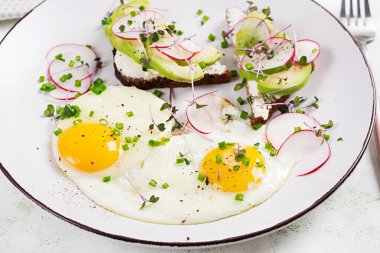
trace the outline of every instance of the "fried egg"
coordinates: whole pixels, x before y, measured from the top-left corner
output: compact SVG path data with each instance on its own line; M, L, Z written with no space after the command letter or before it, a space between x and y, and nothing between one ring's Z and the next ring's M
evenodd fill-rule
M291 165L283 164L265 148L265 141L264 127L254 131L247 120L240 117L241 113L235 106L219 96L211 95L207 98L207 109L212 116L213 130L210 134L202 135L188 127L183 127L181 134L172 134L170 129L174 124L173 120L166 122L171 115L170 108L161 110L164 101L148 92L126 87L109 87L102 95L86 94L75 101L82 111L83 122L74 126L72 118L57 123L63 132L57 137L53 137L53 154L58 165L83 193L99 205L120 215L143 221L164 224L196 224L209 222L232 216L244 212L268 199L283 185L291 171ZM125 150L121 148L125 143L125 137L129 137L139 135L139 140ZM152 114L156 123L165 123L165 130L149 129L152 122ZM119 137L115 136L113 130L116 123L124 123L124 128ZM100 119L107 119L109 125L99 124ZM127 111L133 111L134 117L125 116ZM96 112L93 117L86 116L92 111Z

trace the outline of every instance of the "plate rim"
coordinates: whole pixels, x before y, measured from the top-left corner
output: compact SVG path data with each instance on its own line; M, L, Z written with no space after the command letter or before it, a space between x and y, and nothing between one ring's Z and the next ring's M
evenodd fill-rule
M27 191L16 181L0 161L0 170L9 181L21 192L29 199L45 210L49 212L62 220L67 222L77 227L89 232L113 239L123 241L137 245L150 246L177 247L189 248L219 246L245 241L263 236L285 227L296 221L317 207L334 193L352 173L361 159L368 146L373 131L375 116L376 118L376 105L375 101L377 96L376 91L375 81L371 67L362 48L349 31L336 16L315 0L308 0L310 1L323 10L333 18L350 37L358 48L363 58L369 73L373 95L372 100L372 109L370 125L361 149L358 155L343 177L327 192L311 205L307 208L291 217L266 229L242 235L216 240L200 242L166 242L143 240L134 238L105 232L71 219L50 208ZM15 27L27 17L31 13L48 0L44 0L34 7L15 23L9 31L5 35L0 42L0 47L5 40Z

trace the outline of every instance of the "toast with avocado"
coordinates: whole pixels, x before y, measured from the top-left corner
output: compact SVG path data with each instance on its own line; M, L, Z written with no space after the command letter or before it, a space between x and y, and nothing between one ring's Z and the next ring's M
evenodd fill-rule
M192 85L225 83L231 81L231 76L226 66L220 63L221 53L212 46L202 47L192 41L190 37L184 36L182 31L178 30L173 22L168 24L163 18L159 10L149 6L149 0L134 0L124 4L117 8L109 18L105 28L105 33L114 48L114 65L116 75L123 85L132 86L143 89L170 87L187 87Z
M294 41L285 33L290 26L280 30L276 28L270 15L270 7L260 11L251 2L247 10L242 10L238 8L230 8L226 10L226 19L229 29L225 34L225 40L230 39L234 47L234 55L239 67L239 74L243 79L252 113L251 120L251 124L253 125L266 123L280 106L293 94L303 88L307 83L314 67L314 60L319 56L319 44L310 40L300 40Z

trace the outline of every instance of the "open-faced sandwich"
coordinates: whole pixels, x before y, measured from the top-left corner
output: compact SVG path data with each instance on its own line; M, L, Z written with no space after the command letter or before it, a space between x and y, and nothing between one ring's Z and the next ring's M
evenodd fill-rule
M135 0L119 7L115 10L108 20L105 30L106 34L114 48L114 63L116 75L123 85L130 86L135 86L141 89L145 89L167 87L187 87L192 85L225 83L231 81L231 76L226 66L220 64L221 53L211 46L203 47L191 41L191 37L185 37L182 32L176 28L175 23L167 23L158 9L149 7L149 0Z
M293 39L286 33L290 26L280 30L276 28L270 15L270 8L263 9L260 13L255 5L251 4L247 10L242 10L238 8L229 8L226 12L226 18L229 29L224 35L225 39L230 39L234 46L234 54L238 63L240 75L243 79L243 84L247 88L248 98L252 113L251 121L252 125L266 123L281 104L288 99L290 95L301 89L307 83L314 68L314 60L318 57L320 48L317 42L309 40L298 40Z

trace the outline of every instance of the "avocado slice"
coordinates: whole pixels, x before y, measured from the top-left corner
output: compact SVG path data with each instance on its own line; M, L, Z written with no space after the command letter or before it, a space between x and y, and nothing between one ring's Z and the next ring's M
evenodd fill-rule
M193 64L193 68L192 72L189 65L181 66L177 64L177 63L164 55L155 51L155 49L147 49L147 54L150 59L149 66L157 71L161 74L169 79L179 82L190 82L193 80L195 81L204 78L204 73L198 64Z
M292 67L285 71L274 74L257 81L258 89L261 93L267 93L271 92L280 91L277 93L272 94L277 95L283 96L292 94L299 90L303 88L308 81L312 70L312 64L302 65L298 64L294 64Z
M202 63L208 66L213 64L217 61L221 59L221 53L213 47L209 46L204 48L203 48L201 52L200 52L191 59L192 63Z

